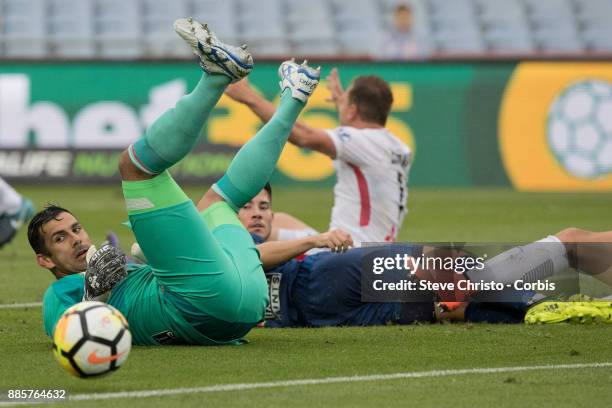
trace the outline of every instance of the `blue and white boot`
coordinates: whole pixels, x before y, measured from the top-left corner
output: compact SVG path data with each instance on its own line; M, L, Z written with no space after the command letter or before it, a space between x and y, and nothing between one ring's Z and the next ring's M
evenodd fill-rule
M199 57L200 61L200 65L205 72L212 74L222 74L228 76L232 82L236 82L245 77L249 74L253 67L253 59L251 55L247 50L245 45L238 47L233 46L222 43L208 27L206 24L202 24L192 18L180 19L175 21L174 28L177 34L191 46L195 55Z

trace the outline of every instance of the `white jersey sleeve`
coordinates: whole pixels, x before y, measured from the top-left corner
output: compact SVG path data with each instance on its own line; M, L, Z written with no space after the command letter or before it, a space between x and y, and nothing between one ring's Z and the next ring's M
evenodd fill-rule
M277 240L282 241L302 238L310 236L317 235L318 233L317 231L311 228L293 230L293 229L278 228L277 233Z
M326 131L332 140L336 150L336 160L339 160L352 163L358 166L375 163L375 161L380 159L380 149L377 149L376 143L381 141L373 138L362 132L355 132L353 128L345 127L340 127L335 129Z

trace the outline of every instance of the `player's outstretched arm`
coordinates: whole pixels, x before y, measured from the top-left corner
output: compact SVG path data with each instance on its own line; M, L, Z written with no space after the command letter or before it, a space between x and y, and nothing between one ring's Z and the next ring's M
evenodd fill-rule
M318 233L316 230L301 220L290 214L282 212L275 212L272 224L272 229L268 241L273 241L281 239L287 240L291 238L282 238L283 231L289 231L304 232L303 234L291 237L292 238L304 237L314 235Z
M246 78L228 86L225 91L225 94L232 99L247 106L250 110L264 122L268 122L273 115L276 109L274 105L263 97L252 88ZM322 129L312 127L300 121L296 121L289 137L289 142L300 147L309 148L320 152L332 158L336 157L336 150L332 140L328 134Z
M273 115L276 109L274 105L263 97L251 87L247 78L246 78L230 85L225 90L225 94L232 99L247 106L250 110L264 122L268 122Z
M333 252L343 252L349 249L353 244L352 237L346 232L339 229L316 235L293 240L281 241L273 241L267 242L257 245L264 269L271 268L288 261L297 256L313 248L328 248Z
M335 104L336 108L338 108L338 104L345 91L342 87L337 68L333 68L331 72L327 78L327 88L330 92L330 96L327 100Z

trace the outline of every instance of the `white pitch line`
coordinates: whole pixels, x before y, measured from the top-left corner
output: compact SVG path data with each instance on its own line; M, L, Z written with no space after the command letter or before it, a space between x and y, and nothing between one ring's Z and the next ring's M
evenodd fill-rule
M42 306L42 302L33 302L29 303L25 303L5 304L0 304L0 309L13 309L31 307L40 307Z
M604 362L602 363L564 364L552 365L528 366L441 370L357 376L333 377L314 379L303 379L268 382L252 383L223 384L203 387L132 391L104 393L76 394L68 396L68 401L106 400L111 399L156 397L177 395L249 390L258 389L342 383L365 382L437 377L454 376L474 374L491 374L545 370L579 369L586 368L607 368L612 367L612 362ZM0 402L0 406L11 406L19 404L12 402Z

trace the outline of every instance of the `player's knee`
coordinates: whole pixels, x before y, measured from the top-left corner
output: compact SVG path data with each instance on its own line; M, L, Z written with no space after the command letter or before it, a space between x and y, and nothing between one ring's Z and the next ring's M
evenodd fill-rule
M142 172L132 161L126 148L121 154L118 163L118 169L122 179L128 181L144 180L153 177L146 173Z
M123 179L125 175L131 171L130 167L133 167L134 165L131 161L127 150L124 150L121 154L119 158L118 164L118 168L120 175L121 175Z
M204 210L216 202L225 201L224 198L217 193L211 188L207 191L205 193L199 201L197 207L198 211L202 211Z
M565 243L569 243L582 242L586 241L586 236L590 233L587 231L579 228L571 227L563 230L556 234L555 235L558 239Z

